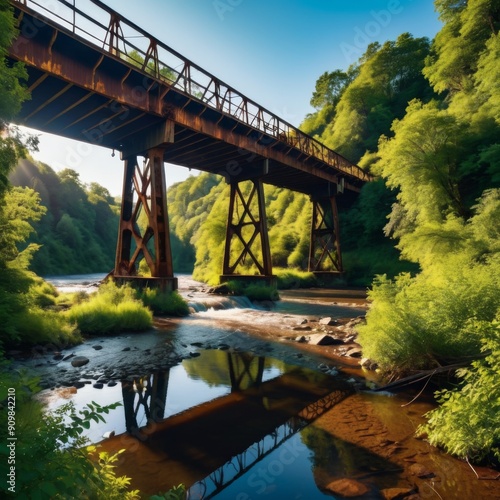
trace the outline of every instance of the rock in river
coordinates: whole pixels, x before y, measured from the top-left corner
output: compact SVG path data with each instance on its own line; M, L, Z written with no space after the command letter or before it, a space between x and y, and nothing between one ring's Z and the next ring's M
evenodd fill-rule
M330 326L334 325L338 322L336 320L331 317L324 317L319 320L319 322L321 325Z
M334 481L330 483L326 486L326 490L338 496L347 498L352 497L358 497L366 495L369 491L369 488L364 484L356 480L347 478L342 478Z
M318 345L322 346L329 345L334 345L343 344L343 340L337 339L329 335L320 333L321 334L314 334L309 337L309 343L312 345Z
M89 359L83 356L75 356L71 361L72 366L76 367L80 367L86 365L88 362L89 364Z

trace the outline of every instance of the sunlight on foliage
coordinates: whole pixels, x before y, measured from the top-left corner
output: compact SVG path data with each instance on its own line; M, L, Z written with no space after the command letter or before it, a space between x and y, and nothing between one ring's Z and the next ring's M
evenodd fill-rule
M161 290L150 288L146 288L138 292L138 298L142 301L144 305L152 310L154 314L162 315L185 316L189 314L189 309L186 302L176 291L172 292L162 292Z
M457 388L441 390L436 394L440 407L428 413L428 423L420 428L420 432L427 433L431 444L442 447L448 452L463 458L468 458L477 462L487 458L500 460L500 384L499 380L500 366L500 322L496 321L492 323L472 321L466 326L483 340L482 351L486 357L473 362L469 368L462 369L457 373L461 381Z
M88 447L87 439L82 436L85 429L89 429L93 422L105 422L104 416L119 406L119 402L104 407L92 401L81 410L77 411L73 403L66 404L49 413L33 397L37 390L36 381L23 374L4 371L0 384L0 401L6 401L7 387L16 389L16 433L23 438L16 442L16 498L89 498L103 500L124 498L130 500L139 498L139 491L129 491L130 478L116 476L115 472L118 455L99 454L98 461L93 456L97 450L95 446ZM0 435L2 442L6 443L6 405L0 411L1 428ZM8 448L0 447L1 468L7 464ZM5 480L0 487L2 491L6 486Z
M65 315L71 321L77 324L80 331L85 334L112 334L124 331L140 331L148 329L152 326L153 314L141 301L136 298L135 291L129 286L119 286L110 281L100 287L98 292L89 297L87 301L73 306Z

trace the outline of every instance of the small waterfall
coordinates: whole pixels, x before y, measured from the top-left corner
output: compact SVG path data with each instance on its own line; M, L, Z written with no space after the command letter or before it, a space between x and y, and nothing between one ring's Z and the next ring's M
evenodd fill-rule
M203 312L210 310L218 311L218 310L241 309L258 309L246 296L206 296L188 300L188 307L192 313Z

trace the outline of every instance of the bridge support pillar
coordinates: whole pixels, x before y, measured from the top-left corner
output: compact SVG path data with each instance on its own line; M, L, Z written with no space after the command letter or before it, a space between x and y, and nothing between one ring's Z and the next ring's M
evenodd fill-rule
M165 173L163 163L163 148L153 148L148 151L141 168L136 155L127 156L124 162L124 178L121 211L115 265L113 276L118 283L129 282L138 287L158 287L165 290L177 290L177 280L173 275L166 193ZM150 273L150 277L138 276L139 268L139 263L143 258Z
M343 272L339 233L339 224L336 197L332 196L326 198L312 199L313 207L311 225L310 247L308 263L308 270L316 274L323 275L337 275Z
M224 282L231 280L241 281L249 283L260 283L270 286L276 287L276 278L272 273L272 267L263 185L262 180L260 178L249 180L250 186L243 187L242 182L231 180L230 185L230 196L223 264L223 273L219 281ZM255 274L238 274L237 269L243 265L248 272L255 271ZM260 245L255 241L260 240Z

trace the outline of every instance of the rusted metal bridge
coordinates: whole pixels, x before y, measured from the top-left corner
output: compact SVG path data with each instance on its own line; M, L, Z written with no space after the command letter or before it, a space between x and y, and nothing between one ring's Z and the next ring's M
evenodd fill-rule
M119 151L124 162L123 196L114 275L116 279L136 279L139 259L146 259L153 279L170 288L176 288L170 245L164 162L224 175L231 188L222 279L236 276L243 260L249 259L259 277L272 282L272 267L264 202L263 182L308 194L311 198L313 210L308 268L312 271L342 272L337 206L337 196L348 197L372 178L366 172L207 72L98 0L11 0L20 33L9 51L10 62L22 61L26 66L31 100L25 102L18 117L18 123L43 131ZM140 214L147 221L139 225Z

